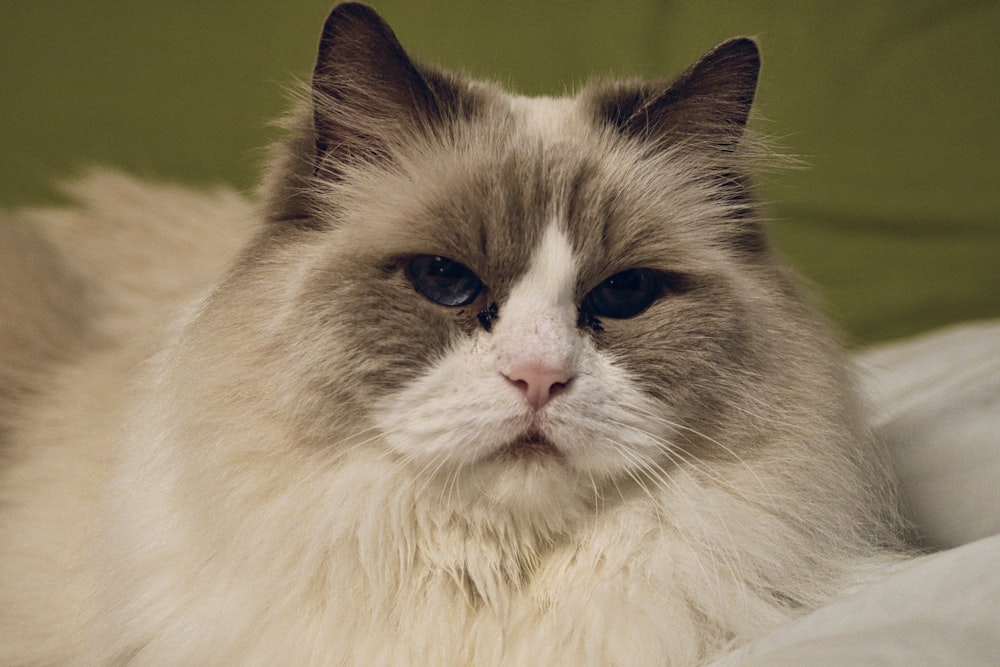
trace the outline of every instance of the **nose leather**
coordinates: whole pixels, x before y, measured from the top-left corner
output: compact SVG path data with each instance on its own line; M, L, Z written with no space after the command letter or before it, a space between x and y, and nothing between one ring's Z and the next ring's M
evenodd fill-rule
M504 377L516 387L522 391L527 401L535 410L539 410L547 404L551 398L568 384L573 376L564 368L556 366L547 366L535 363L523 363L515 365L503 372Z

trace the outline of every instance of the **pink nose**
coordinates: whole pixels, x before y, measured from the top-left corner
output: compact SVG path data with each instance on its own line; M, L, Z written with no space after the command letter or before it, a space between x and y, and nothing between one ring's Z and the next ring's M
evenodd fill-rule
M551 398L568 384L572 377L566 369L558 367L551 367L535 364L522 364L514 366L502 374L512 383L523 392L528 403L536 410L541 409Z

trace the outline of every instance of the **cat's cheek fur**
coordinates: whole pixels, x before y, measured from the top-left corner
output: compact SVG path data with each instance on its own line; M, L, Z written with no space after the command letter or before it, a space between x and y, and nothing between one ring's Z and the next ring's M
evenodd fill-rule
M377 403L375 420L391 449L406 459L418 464L425 463L433 472L442 465L459 466L472 464L490 455L504 443L515 437L530 425L530 416L520 397L505 385L504 379L486 361L482 349L488 344L480 338L466 340L446 353L441 360L398 392Z
M605 481L661 465L672 448L670 436L673 410L669 406L657 403L639 388L639 383L609 353L593 350L585 359L571 389L553 400L546 422L546 433L566 451L569 464L592 480Z

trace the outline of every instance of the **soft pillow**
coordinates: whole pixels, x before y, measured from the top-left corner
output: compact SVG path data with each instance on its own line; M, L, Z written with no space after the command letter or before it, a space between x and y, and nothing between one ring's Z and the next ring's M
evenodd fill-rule
M881 346L857 355L864 381L871 398L873 412L872 421L878 434L889 443L891 455L901 482L908 513L922 539L933 548L953 547L1000 533L1000 320L955 326L907 341Z

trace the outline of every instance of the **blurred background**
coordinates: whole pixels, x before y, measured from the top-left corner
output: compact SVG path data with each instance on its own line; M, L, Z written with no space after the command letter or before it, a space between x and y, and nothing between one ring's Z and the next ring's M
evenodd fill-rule
M595 75L674 76L721 40L737 35L755 35L763 48L764 66L753 123L808 166L765 176L778 249L814 287L826 311L853 346L898 337L960 320L1000 316L1000 1L808 2L781 0L726 2L645 0L610 2L443 0L372 0L413 56L501 82L525 94L562 94ZM141 175L196 185L225 184L249 191L260 173L264 145L277 134L268 123L288 106L287 91L295 81L307 80L329 0L212 2L201 0L5 0L0 7L0 208L58 202L52 183L96 161Z

